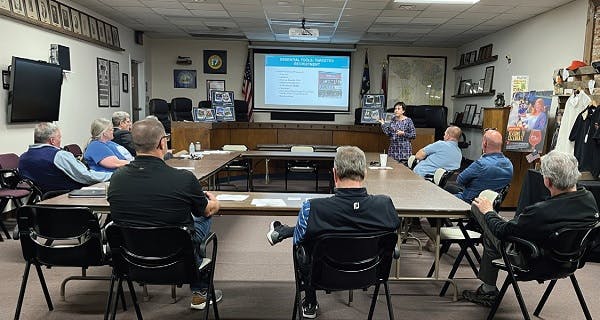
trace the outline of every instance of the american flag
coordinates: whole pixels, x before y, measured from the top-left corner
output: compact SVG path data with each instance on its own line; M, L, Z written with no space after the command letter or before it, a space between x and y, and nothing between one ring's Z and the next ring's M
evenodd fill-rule
M251 59L250 50L248 50L247 59L244 74L242 88L242 94L244 98L248 105L248 121L251 122L253 114L253 95L252 80Z

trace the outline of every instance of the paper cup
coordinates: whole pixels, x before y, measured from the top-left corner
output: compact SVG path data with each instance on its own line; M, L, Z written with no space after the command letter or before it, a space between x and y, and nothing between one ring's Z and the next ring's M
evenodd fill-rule
M385 167L387 166L387 162L388 156L387 154L380 154L380 165L381 167Z

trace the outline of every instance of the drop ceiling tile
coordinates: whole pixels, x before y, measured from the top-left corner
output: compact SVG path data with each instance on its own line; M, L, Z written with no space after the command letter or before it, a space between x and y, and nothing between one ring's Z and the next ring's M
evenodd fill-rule
M396 23L409 23L412 19L413 21L413 17L380 17L375 20L376 23L384 24L387 23L391 24Z
M193 16L200 17L225 17L230 18L229 14L225 11L214 11L196 10L190 10Z
M488 13L502 13L514 8L514 5L491 5L475 4L470 8L465 11L467 12Z
M187 8L188 9L198 10L217 11L224 10L224 7L220 4L216 3L216 4L205 3L201 3L197 2L199 3L183 3L183 6Z
M180 9L184 9L184 6L178 1L173 1L153 0L140 0L142 3L148 7L153 8L161 8Z
M166 16L176 16L178 17L193 16L189 9L179 9L159 8L155 8L152 10L159 14Z
M434 25L442 24L448 21L450 19L446 18L426 18L416 17L410 22L413 24L436 24Z
M140 1L136 0L100 0L100 2L106 5L114 7L121 7L126 6L124 7L141 6L145 6Z

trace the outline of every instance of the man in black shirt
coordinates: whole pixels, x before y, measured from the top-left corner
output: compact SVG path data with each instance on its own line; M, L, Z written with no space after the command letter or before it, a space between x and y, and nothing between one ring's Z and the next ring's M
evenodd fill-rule
M501 257L499 239L512 235L538 243L544 241L553 232L565 227L581 227L590 226L599 220L598 209L593 195L585 189L576 187L577 180L580 176L577 159L572 155L557 151L552 151L541 158L541 173L543 177L545 186L550 192L551 198L526 207L523 211L507 222L495 212L490 201L479 197L473 200L474 209L472 215L479 223L483 229L484 241L484 248L478 277L483 283L475 290L465 290L462 295L466 300L489 307L493 304L499 293L496 284L498 269L492 265L492 261Z
M162 160L167 151L167 138L163 125L155 119L145 119L134 123L132 131L133 142L137 151L137 156L134 161L116 171L112 176L108 192L108 199L113 221L118 224L128 226L185 226L192 230L192 240L197 247L210 232L211 216L219 210L220 206L214 195L208 192L204 193L200 184L194 175L189 171L176 169L169 166ZM204 278L201 282L190 284L193 294L191 308L196 309L204 309L206 305L206 289L209 283ZM222 298L221 290L216 290L217 302ZM197 256L200 263L203 257Z

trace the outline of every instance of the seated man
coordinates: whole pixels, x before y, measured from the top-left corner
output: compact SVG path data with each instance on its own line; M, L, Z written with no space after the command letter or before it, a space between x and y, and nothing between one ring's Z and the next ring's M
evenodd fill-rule
M294 245L308 243L317 236L330 232L356 232L393 231L399 227L400 222L391 199L384 195L369 195L362 184L366 174L366 159L363 151L356 147L345 146L338 148L334 161L333 175L336 189L335 195L329 198L322 198L312 199L304 202L298 216L298 221L295 227L284 225L277 221L272 222L267 237L269 243L273 245L285 239L293 236ZM302 304L303 317L312 319L316 318L316 311L318 307L315 289L307 289Z
M180 170L169 166L162 160L167 151L166 133L163 126L159 121L152 119L145 119L134 123L132 131L132 137L137 153L135 160L115 172L112 177L108 192L108 200L113 221L117 224L128 226L185 226L192 230L192 241L198 247L209 233L212 221L210 217L219 210L220 206L214 195L208 192L204 193L200 184L192 172L185 170ZM202 309L206 307L208 279L203 278L200 282L189 284L193 293L191 304L192 309ZM216 290L216 298L219 302L222 298L221 290ZM198 256L198 262L202 262L202 257Z
M501 151L502 147L502 136L497 130L487 130L482 139L482 147L483 155L458 175L456 182L458 184L447 184L445 189L464 201L469 203L483 191L487 189L499 191L510 183L513 173L513 166L510 160L503 155Z
M588 226L598 221L598 208L592 193L582 188L577 189L576 184L580 174L578 170L578 162L573 155L556 151L552 151L541 158L541 172L545 186L550 192L551 197L547 200L536 203L527 207L513 219L506 221L495 212L490 201L482 198L475 198L473 202L474 207L472 215L482 227L484 236L484 248L478 277L483 283L474 291L465 290L462 295L466 300L489 307L494 303L499 293L496 284L498 269L492 265L492 261L501 257L499 239L511 235L526 239L538 243L546 239L552 232L565 227L579 227Z
M132 124L130 116L127 112L121 111L117 111L112 114L113 133L113 137L112 141L122 146L133 156L137 155L132 140L131 132L130 132Z
M458 141L462 134L461 129L455 126L451 126L446 129L443 141L438 141L428 145L418 151L415 155L416 159L420 160L413 170L421 176L433 175L438 168L442 168L448 170L455 170L460 168L462 158L462 154L458 146Z
M91 171L71 153L60 148L61 142L61 132L58 126L52 123L47 122L36 124L34 131L34 144L29 146L28 150L20 156L19 165L19 171L22 176L33 181L40 189L41 193L60 190L72 190L96 183L109 180L111 176L112 172L101 172Z

